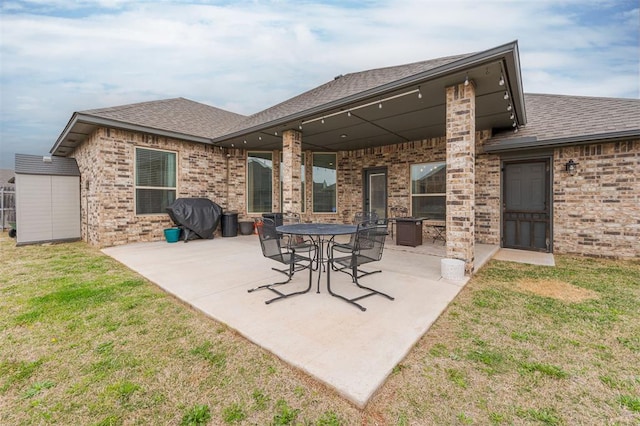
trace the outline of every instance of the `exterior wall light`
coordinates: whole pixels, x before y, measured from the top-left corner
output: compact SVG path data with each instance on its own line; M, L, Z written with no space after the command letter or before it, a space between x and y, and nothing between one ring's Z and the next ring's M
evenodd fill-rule
M574 162L573 159L570 159L565 165L565 169L569 174L571 176L575 175L577 171L577 167L578 163Z

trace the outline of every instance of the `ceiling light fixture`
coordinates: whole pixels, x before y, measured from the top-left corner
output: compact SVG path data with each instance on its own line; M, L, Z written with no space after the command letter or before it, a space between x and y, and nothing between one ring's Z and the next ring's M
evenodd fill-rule
M467 86L469 85L469 79L467 74L465 77L464 85Z
M502 74L501 74L500 78L499 83L500 86L504 86L505 82L505 81Z
M510 115L510 119L513 120L514 120L515 116L512 112Z
M507 107L507 111L511 111L512 110L512 106L510 103Z
M419 86L418 88L418 99L422 99L422 94Z
M380 101L378 105L378 108L381 109L382 109L382 102Z
M506 90L503 97L505 100L509 99L509 95L507 91Z
M351 117L351 113L350 109L347 113L347 116L350 117Z

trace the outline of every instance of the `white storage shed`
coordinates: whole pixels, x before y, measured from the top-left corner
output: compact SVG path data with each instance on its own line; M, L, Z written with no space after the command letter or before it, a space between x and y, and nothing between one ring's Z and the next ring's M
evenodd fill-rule
M47 242L75 241L81 239L80 186L80 173L75 159L55 156L49 157L21 154L16 154L15 163L17 245L32 244Z

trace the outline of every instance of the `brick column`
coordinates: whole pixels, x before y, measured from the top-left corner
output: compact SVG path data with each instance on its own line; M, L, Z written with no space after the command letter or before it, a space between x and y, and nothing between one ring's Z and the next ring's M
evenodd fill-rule
M474 267L475 219L475 172L474 168L475 156L475 87L473 83L466 85L460 84L446 88L446 163L447 167L446 182L446 258L463 260L465 264L465 274L469 275L473 273Z
M301 147L302 141L302 133L296 130L287 130L283 132L283 168L282 172L283 178L283 213L301 213L301 159L302 151Z

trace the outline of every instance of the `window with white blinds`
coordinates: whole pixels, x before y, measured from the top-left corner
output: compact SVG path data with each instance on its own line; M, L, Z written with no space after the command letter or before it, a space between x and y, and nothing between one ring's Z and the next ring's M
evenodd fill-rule
M174 152L143 148L136 148L135 169L135 195L136 215L166 213L166 207L176 200L177 184L176 153Z

